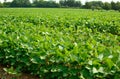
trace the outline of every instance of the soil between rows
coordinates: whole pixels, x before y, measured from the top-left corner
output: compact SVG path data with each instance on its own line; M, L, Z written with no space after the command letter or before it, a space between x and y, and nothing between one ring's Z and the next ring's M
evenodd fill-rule
M0 64L0 79L39 79L37 76L33 76L29 74L23 73L19 76L14 75L6 73L3 68L4 68L6 67Z

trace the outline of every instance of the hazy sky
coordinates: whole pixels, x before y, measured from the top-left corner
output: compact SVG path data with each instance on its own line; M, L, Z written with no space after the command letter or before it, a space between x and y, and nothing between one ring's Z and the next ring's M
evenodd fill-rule
M109 2L114 1L115 2L120 1L120 0L80 0L83 4L84 3L87 1L98 1ZM5 0L0 0L0 2L3 2ZM53 0L57 2L60 0ZM13 1L11 0L6 0L9 1ZM78 1L79 1L79 0L78 0Z

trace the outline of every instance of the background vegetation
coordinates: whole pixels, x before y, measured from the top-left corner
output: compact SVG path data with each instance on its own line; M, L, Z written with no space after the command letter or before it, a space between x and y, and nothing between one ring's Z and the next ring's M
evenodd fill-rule
M120 2L116 2L116 3L112 1L111 3L106 2L104 3L100 1L96 1L86 2L84 6L81 2L82 1L70 0L60 0L59 3L54 2L56 1L49 0L51 1L37 0L33 0L32 3L28 0L14 0L11 2L6 2L6 0L3 2L5 3L0 3L0 7L37 7L44 8L42 7L53 8L60 8L61 7L70 8L68 7L77 8L92 9L92 10L96 9L101 10L101 9L110 10L119 10L120 12Z

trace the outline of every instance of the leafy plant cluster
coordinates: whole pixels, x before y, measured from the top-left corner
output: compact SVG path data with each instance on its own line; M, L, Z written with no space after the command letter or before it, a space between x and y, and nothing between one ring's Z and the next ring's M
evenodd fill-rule
M6 15L0 15L0 62L5 65L7 65L10 67L3 69L7 72L14 74L16 74L20 72L24 72L39 76L40 78L45 79L55 78L60 79L94 79L98 78L102 79L104 78L115 79L119 79L120 77L120 27L119 18L116 17L120 15L118 15L112 14L112 13L103 17L99 16L100 13L95 13L95 16L86 14L88 15L86 17L81 15L76 11L77 14L72 14L70 16L64 15L65 11L68 15L70 13L63 10L62 14L58 14L54 15L52 13L48 15L49 14L40 15L39 13L39 16L35 15L31 15L25 16L20 14L20 13L16 15L8 15L6 12ZM72 13L74 13L74 11L69 11ZM107 17L110 16L113 15L112 17ZM106 20L101 20L103 18Z

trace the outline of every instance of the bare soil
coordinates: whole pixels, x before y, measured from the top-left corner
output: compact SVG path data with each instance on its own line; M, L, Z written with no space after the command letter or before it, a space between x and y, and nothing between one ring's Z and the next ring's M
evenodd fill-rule
M23 73L19 76L9 74L4 71L3 68L6 68L4 66L0 65L0 79L39 79L39 77L30 75L30 74Z

